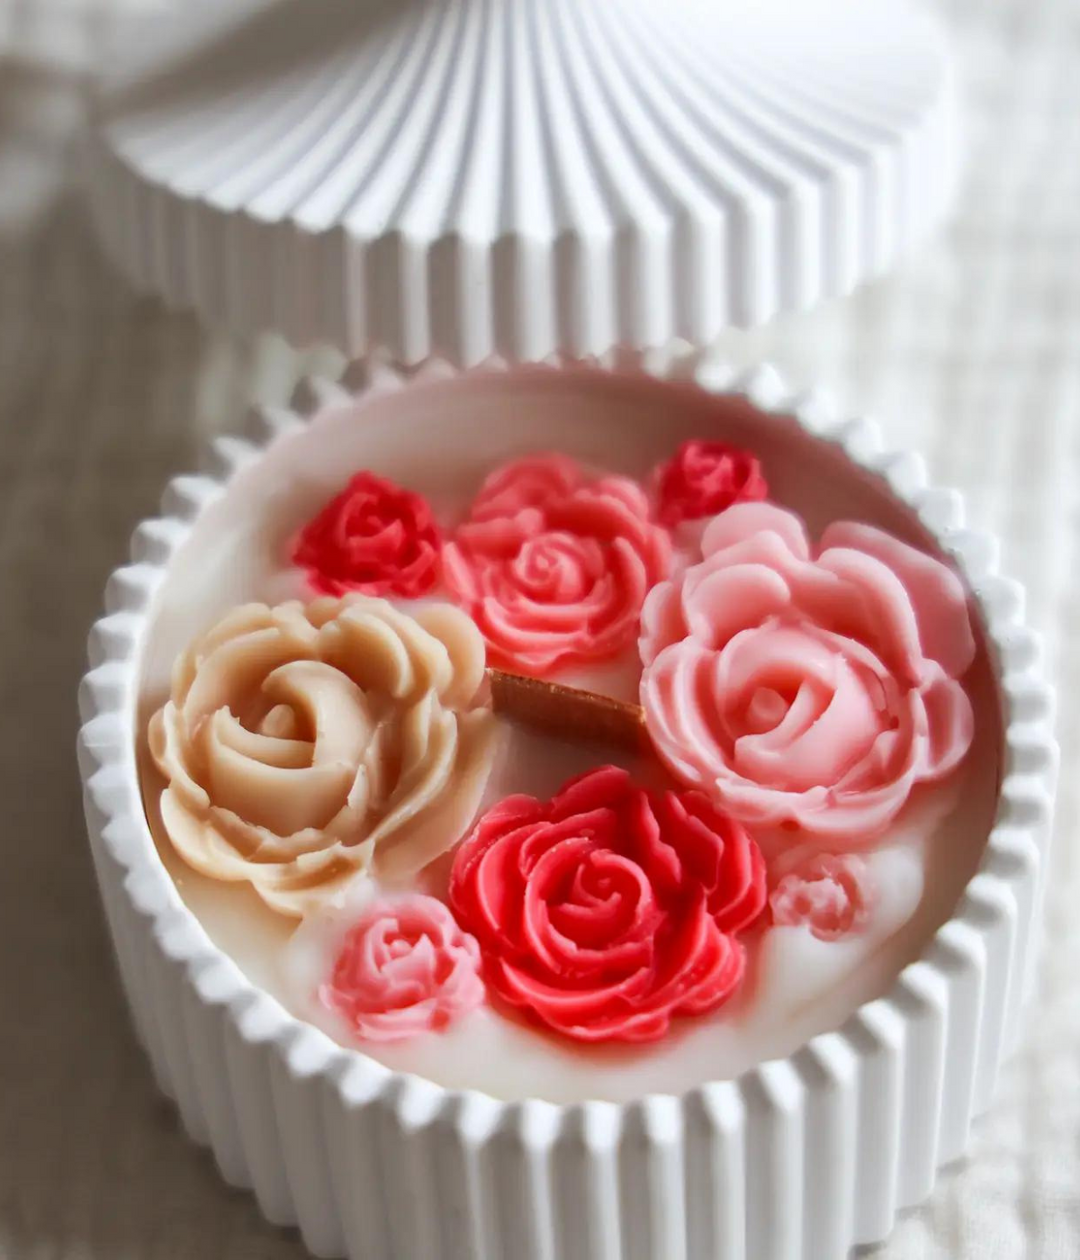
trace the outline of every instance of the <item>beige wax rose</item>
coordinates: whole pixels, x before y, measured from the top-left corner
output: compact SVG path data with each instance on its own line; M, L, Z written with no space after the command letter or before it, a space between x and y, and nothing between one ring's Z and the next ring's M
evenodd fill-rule
M367 866L388 880L413 874L449 848L464 832L476 813L491 766L495 724L489 709L476 706L485 668L484 642L468 617L450 605L430 605L409 616L382 599L354 595L271 607L255 603L235 609L181 656L174 667L170 700L150 720L150 750L168 785L160 798L163 825L178 854L194 869L217 880L249 881L271 909L298 917Z

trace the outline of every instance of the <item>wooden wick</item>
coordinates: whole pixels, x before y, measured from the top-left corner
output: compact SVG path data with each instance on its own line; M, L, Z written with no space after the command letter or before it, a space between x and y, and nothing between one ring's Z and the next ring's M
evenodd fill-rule
M495 669L487 669L494 711L529 726L563 738L584 742L605 742L635 751L642 751L649 746L642 706L588 691Z

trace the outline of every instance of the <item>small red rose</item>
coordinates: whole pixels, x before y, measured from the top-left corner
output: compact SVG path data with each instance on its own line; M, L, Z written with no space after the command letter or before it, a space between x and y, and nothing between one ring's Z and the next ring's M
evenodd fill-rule
M407 598L418 597L432 588L438 578L442 537L425 498L367 470L357 474L303 529L294 544L293 563L306 570L310 584L317 591L339 597L353 590L372 595L395 595Z
M722 442L693 439L683 443L671 460L660 468L657 473L658 513L660 522L671 529L685 521L711 517L738 502L764 500L768 493L768 487L758 459L747 451Z
M568 782L549 803L518 794L490 808L457 851L451 875L450 899L461 926L479 940L490 988L510 1004L527 1010L551 1029L580 1041L648 1041L664 1036L673 1016L702 1014L716 1009L737 989L745 972L745 952L736 935L760 915L767 896L762 854L743 828L695 792L650 792L637 786L625 770L608 765Z

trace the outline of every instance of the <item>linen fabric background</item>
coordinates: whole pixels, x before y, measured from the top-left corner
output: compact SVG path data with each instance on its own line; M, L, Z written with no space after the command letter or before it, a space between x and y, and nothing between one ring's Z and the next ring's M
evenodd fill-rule
M303 369L337 367L333 358L300 357L273 337L242 346L127 290L99 253L74 188L75 153L101 44L113 22L159 18L169 5L125 0L0 0L0 797L4 810L0 914L0 1256L26 1260L301 1259L299 1238L263 1223L250 1196L226 1190L206 1153L190 1145L156 1090L127 1023L100 913L85 838L74 753L76 687L84 666L85 636L110 569L123 561L133 524L153 512L166 478L191 467L206 435L237 427L247 400L283 401ZM929 1204L902 1219L879 1260L1066 1260L1080 1253L1080 777L1070 771L1080 750L1080 395L1080 0L937 0L955 30L965 84L969 156L959 213L937 242L894 276L824 309L726 339L721 348L737 364L771 357L796 385L825 382L849 410L876 413L892 446L924 451L935 480L964 490L972 522L1003 537L1005 570L1022 578L1058 684L1063 770L1042 964L1022 1043L1003 1073L994 1109L976 1127L967 1162L943 1175Z

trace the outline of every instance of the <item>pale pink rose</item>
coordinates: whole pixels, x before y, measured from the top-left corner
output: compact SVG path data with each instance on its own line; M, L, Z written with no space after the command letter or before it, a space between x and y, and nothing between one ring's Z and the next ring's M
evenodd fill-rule
M807 926L814 936L823 941L835 941L850 933L861 931L869 919L876 896L865 862L850 854L820 854L809 859L780 879L770 896L769 904L775 926Z
M644 669L640 694L655 747L677 777L707 793L746 824L796 827L836 848L859 846L881 834L903 806L915 784L947 776L965 756L973 735L972 705L958 680L973 662L975 646L963 585L944 563L869 525L842 521L828 527L814 549L798 516L767 502L732 506L709 524L702 539L702 561L651 591L643 610L640 646Z
M350 929L337 956L330 979L319 988L320 1001L341 1016L360 1039L383 1041L404 1039L425 1032L441 1030L482 1003L486 991L480 976L481 953L475 939L461 930L448 907L430 896L413 895L369 906Z

